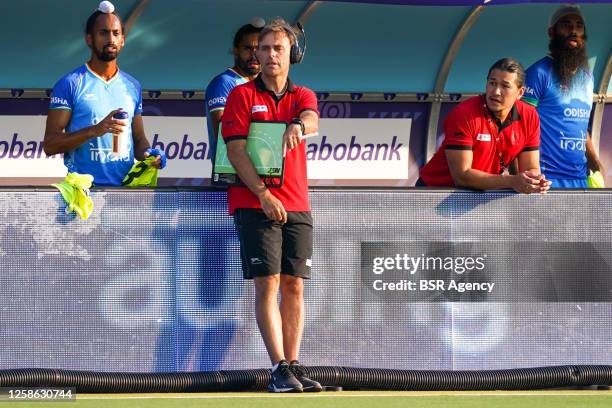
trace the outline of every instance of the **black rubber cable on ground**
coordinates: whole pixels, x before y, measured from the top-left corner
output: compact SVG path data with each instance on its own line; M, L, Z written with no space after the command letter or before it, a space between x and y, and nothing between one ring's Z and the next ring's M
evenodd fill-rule
M612 385L612 366L602 365L570 365L560 366L500 370L444 371L401 370L324 366L306 367L308 376L326 386L337 386L348 389L407 390L427 391L442 390L522 390L599 385ZM270 369L230 370L207 372L183 372L161 373L102 372L33 368L24 369L0 370L0 387L51 387L74 388L80 393L220 392L265 390L270 377Z

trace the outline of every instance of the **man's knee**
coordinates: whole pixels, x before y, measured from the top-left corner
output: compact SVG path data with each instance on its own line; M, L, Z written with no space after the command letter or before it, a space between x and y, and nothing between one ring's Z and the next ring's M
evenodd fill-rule
M280 275L276 275L257 277L254 278L255 289L256 299L266 299L272 297L276 298L279 289L280 279Z
M304 283L302 278L288 275L281 275L280 284L281 295L297 296L301 296L303 293Z

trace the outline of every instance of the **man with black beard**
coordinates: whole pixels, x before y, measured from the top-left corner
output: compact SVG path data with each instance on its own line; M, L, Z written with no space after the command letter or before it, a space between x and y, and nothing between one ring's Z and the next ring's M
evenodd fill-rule
M260 65L255 56L255 52L258 44L258 35L265 23L263 19L255 17L250 24L245 24L234 34L232 53L234 57L234 66L227 69L222 73L213 78L206 88L205 103L209 143L208 158L212 159L215 153L219 126L225 107L227 97L233 88L254 79L260 73Z
M157 156L153 163L155 167L164 168L166 158L162 150L151 149L145 135L142 117L142 102L141 87L138 81L118 68L116 60L125 42L122 22L110 1L102 1L97 10L87 18L85 40L92 53L88 62L64 76L54 86L48 113L43 148L48 156L64 152L64 162L69 172L93 175L95 185L119 186L134 163L134 157L141 161L150 155ZM124 115L123 119L113 118L116 114Z
M588 131L588 127L593 98L593 78L588 63L586 44L587 36L584 20L580 9L574 5L562 5L551 15L548 28L550 54L533 64L526 72L526 91L522 99L536 107L540 117L541 127L540 165L542 173L552 182L552 188L587 188L587 170L605 172L594 148Z

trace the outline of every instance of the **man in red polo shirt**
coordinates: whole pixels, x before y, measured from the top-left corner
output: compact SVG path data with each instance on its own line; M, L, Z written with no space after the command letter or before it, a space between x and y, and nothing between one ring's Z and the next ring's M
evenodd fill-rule
M318 113L316 96L311 90L293 84L288 77L290 63L300 62L303 53L298 43L295 31L283 19L276 19L260 31L256 56L261 65L261 73L255 80L234 88L228 97L222 121L222 134L227 145L228 157L245 187L233 186L228 189L229 213L233 214L239 235L244 278L254 280L256 317L258 326L273 366L269 390L275 392L322 391L321 385L305 376L304 367L297 361L304 324L303 280L310 277L312 250L312 218L310 212L306 167L306 148L303 142L304 134L318 131ZM246 142L251 121L282 121L288 124L282 141L286 150L284 180L281 188L268 188L258 175L246 151ZM280 307L276 299L280 288L281 298Z
M519 100L524 93L524 69L520 63L509 58L504 58L494 63L488 74L485 94L471 98L461 103L450 112L444 124L445 138L441 146L432 158L421 170L417 186L465 187L482 190L497 189L512 189L520 193L545 192L550 188L550 184L540 172L539 162L540 124L536 109ZM512 175L504 171L517 158L518 174Z

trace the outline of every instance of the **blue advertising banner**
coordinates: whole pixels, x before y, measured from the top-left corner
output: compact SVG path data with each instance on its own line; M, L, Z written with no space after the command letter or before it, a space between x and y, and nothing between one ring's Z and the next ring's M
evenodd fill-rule
M313 277L305 283L305 329L301 357L307 364L404 369L491 369L576 364L612 364L612 305L610 301L612 282L612 211L612 192L607 190L585 193L553 192L541 197L502 192L480 193L453 191L318 189L310 194L314 223ZM110 371L195 371L270 367L255 321L253 283L242 279L238 241L224 192L171 189L152 191L92 190L93 214L85 221L65 213L65 204L56 189L0 189L0 311L0 369L34 367Z

